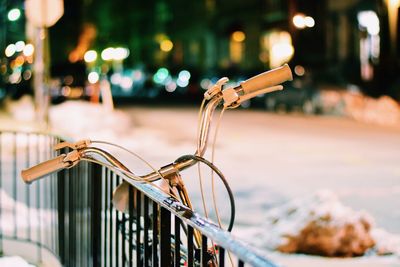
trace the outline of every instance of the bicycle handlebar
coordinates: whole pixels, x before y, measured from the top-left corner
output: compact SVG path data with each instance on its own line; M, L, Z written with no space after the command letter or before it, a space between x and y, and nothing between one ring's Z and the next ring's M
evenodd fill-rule
M244 94L249 94L257 91L266 88L278 85L284 82L293 80L292 73L290 68L286 63L283 66L264 72L249 79L240 83Z
M71 165L69 162L65 162L64 159L66 156L66 154L63 154L59 156L50 160L40 163L39 164L25 170L21 170L21 175L24 181L25 182L29 184L45 176L61 170L70 166Z
M238 96L240 90L243 92L242 101L253 97L259 94L283 89L279 84L293 79L291 70L289 66L286 64L282 66L260 74L240 83L238 87L232 88L231 92L237 95L236 101L232 104L241 104ZM74 166L82 155L75 150L76 153L71 152L67 154L63 154L53 159L44 162L22 171L21 176L26 183L30 183L52 173ZM209 127L213 110L215 109L223 98L222 93L211 99L203 113L201 132L201 139L205 140L200 145L200 150L194 154L202 156L206 146ZM65 144L61 147L55 149L59 149L67 146L73 149L91 151L97 153L116 166L129 172L129 170L121 163L109 154L98 148L88 148L88 142L85 140L74 144ZM149 180L156 180L160 178L160 173L164 173L162 168L158 172L154 172L140 177ZM181 162L175 166L178 170L182 170L193 165L195 163L192 159L186 162Z

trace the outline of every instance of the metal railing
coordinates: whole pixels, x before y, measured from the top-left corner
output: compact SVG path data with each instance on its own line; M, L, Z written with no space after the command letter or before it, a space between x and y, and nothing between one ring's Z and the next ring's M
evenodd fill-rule
M37 263L45 261L45 255L51 254L64 266L210 266L211 261L216 266L277 266L258 254L250 247L208 220L191 211L179 202L150 185L130 181L129 211L126 215L113 208L111 200L113 191L124 178L107 168L90 163L81 163L75 167L58 173L29 185L25 185L20 177L20 170L55 156L52 146L62 140L58 137L45 134L8 132L0 132L0 252L6 253L7 240L18 240L34 245L30 252L36 255L34 261ZM201 233L201 246L196 246L194 236L197 231Z

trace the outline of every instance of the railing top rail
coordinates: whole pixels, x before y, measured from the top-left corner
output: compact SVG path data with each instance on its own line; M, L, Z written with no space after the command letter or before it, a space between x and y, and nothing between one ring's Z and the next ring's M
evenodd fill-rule
M72 138L59 134L48 131L39 131L35 130L35 131L26 130L22 130L4 129L0 129L0 134L8 133L11 134L16 134L35 135L39 135L57 138L64 141L72 142L74 141Z
M187 224L198 230L203 234L214 241L215 243L232 252L240 259L256 267L277 267L277 265L265 257L254 251L254 248L242 241L237 239L230 233L222 229L217 225L208 219L203 217L189 209L177 200L169 196L155 187L149 184L137 182L123 175L119 175L125 180L160 205L168 210Z

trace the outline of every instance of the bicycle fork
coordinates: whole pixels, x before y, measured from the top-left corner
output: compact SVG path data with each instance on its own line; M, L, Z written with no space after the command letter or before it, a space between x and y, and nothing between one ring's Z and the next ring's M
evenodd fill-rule
M171 172L167 175L164 176L164 180L165 178L169 183L171 187L171 188L175 188L179 195L181 202L191 210L193 210L193 207L189 197L188 192L185 185L179 172L175 168L175 171ZM193 233L195 242L197 248L201 248L202 246L202 237L201 232L195 229L194 229ZM207 263L207 266L213 267L218 265L213 251L210 253L210 258ZM176 193L172 191L171 193L175 195Z

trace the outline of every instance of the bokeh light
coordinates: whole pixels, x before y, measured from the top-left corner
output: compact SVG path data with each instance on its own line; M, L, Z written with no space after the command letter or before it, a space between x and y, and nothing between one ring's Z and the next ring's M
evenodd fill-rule
M8 20L13 21L15 21L19 19L21 15L21 11L17 8L15 8L11 9L8 13L7 18L8 16Z
M168 52L172 50L173 46L173 44L171 40L165 40L161 41L160 45L160 49L164 52Z
M97 52L93 50L88 50L90 51L85 52L84 57L85 62L90 63L96 61L97 57Z
M99 74L96 72L90 72L88 75L88 79L89 83L94 84L98 82L99 80Z
M34 51L34 46L32 44L29 44L25 45L25 46L23 50L23 54L28 57L33 55Z
M109 61L113 59L114 52L114 48L110 47L105 49L104 49L101 54L101 58L106 61Z
M304 29L306 26L304 16L303 14L298 14L294 16L292 21L293 21L294 26L299 29Z
M116 60L121 60L126 59L129 55L129 50L126 48L118 47L114 49L113 54L113 59Z
M25 46L25 42L23 41L19 41L15 43L16 51L17 52L22 52Z
M304 76L305 72L305 68L304 67L300 65L296 65L294 69L295 74L298 76Z
M5 51L5 55L8 57L12 57L15 53L16 51L16 47L15 44L10 44L6 47Z
M169 72L168 69L164 68L159 68L155 74L154 73L153 80L154 82L160 84L164 83L168 76L169 76Z
M233 41L238 42L242 42L244 41L246 37L244 32L240 31L236 31L232 33L232 37Z
M311 16L307 16L304 18L304 22L305 26L310 27L310 28L315 26L315 21Z

